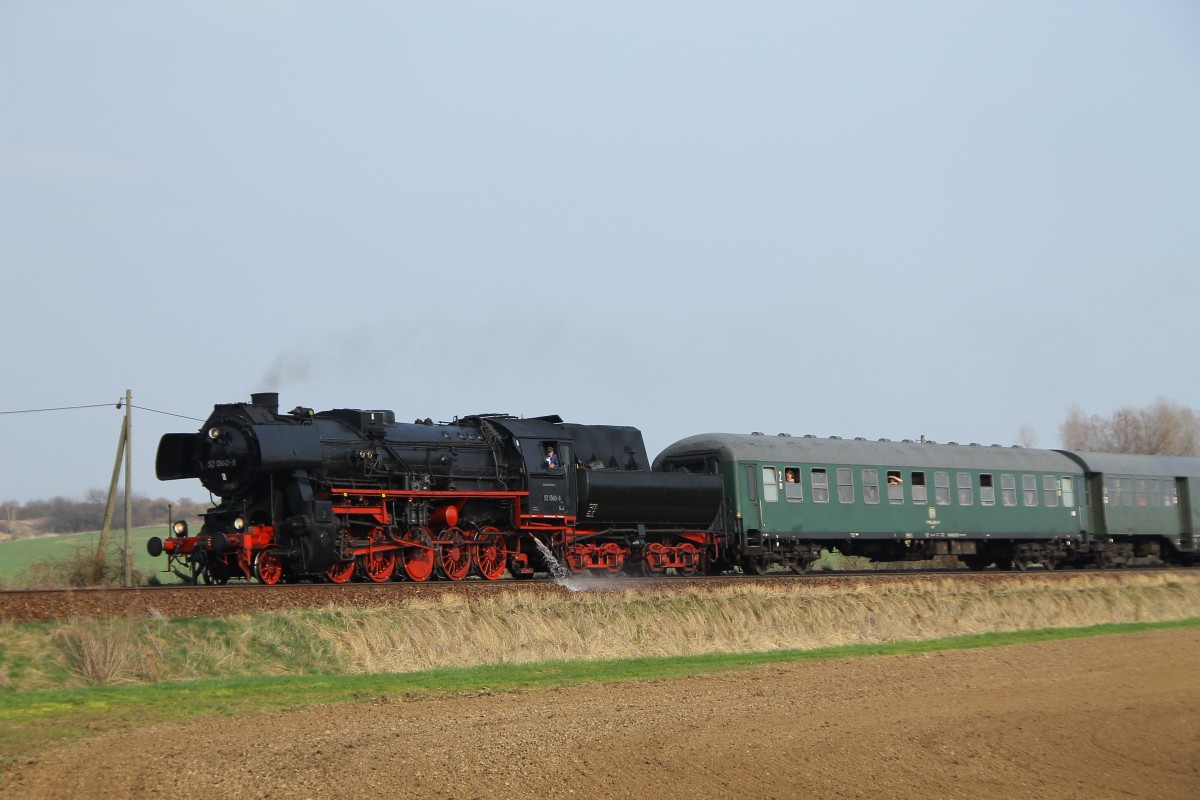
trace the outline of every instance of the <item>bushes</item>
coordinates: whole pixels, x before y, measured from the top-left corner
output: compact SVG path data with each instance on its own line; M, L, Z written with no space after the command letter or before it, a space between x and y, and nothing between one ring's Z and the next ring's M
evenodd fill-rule
M10 500L0 504L3 514L0 531L18 538L47 533L73 533L98 530L102 527L108 492L93 488L80 501L59 496L48 500L32 500L22 506ZM162 498L153 499L134 493L131 499L131 528L166 523L168 519L168 506L171 506L170 516L175 520L186 519L190 522L198 520L207 505L185 498L173 501ZM124 493L118 493L111 523L114 528L124 527Z

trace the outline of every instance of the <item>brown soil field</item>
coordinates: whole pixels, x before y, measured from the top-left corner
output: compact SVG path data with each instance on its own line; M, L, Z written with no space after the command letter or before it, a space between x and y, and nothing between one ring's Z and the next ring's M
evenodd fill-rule
M805 663L670 681L435 698L380 697L364 703L110 732L10 768L0 797L43 798L145 797L218 798L420 797L425 798L794 798L1190 798L1200 797L1200 693L1196 689L1200 630L1192 628L976 650Z

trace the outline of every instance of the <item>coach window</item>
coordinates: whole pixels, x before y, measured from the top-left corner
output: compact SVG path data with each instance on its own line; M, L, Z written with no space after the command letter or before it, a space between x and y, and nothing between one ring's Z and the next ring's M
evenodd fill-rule
M951 505L950 483L949 477L947 472L935 472L935 503L938 505Z
M964 472L957 473L958 496L958 503L962 506L968 506L973 505L973 491L972 478L970 473Z
M1178 506L1178 489L1176 485L1168 483L1164 485L1164 501L1166 506Z
M813 468L811 471L811 480L812 498L814 503L829 503L829 495L828 478L826 470L822 468Z
M1153 478L1149 483L1149 493L1150 505L1153 507L1158 507L1162 506L1161 487L1159 480Z
M1015 476L1012 474L1002 474L1001 479L1001 495L1002 505L1006 507L1016 507L1017 501L1015 483Z
M853 477L853 471L848 468L839 468L837 471L839 502L845 504L853 503L855 500L855 495Z
M1035 507L1038 505L1037 494L1037 483L1035 475L1025 474L1022 477L1024 504L1027 507Z
M900 471L896 470L889 470L887 473L888 497L891 504L900 504L904 502L904 488L902 475Z
M800 478L801 472L799 467L785 467L785 480L784 484L785 498L788 502L803 502L803 490Z
M995 490L993 482L993 476L990 474L980 474L980 497L981 505L988 506L995 506Z
M1075 503L1073 483L1073 478L1065 475L1061 480L1063 504L1065 508L1075 509Z
M1121 478L1120 483L1121 506L1132 506L1134 501L1133 484L1132 478Z
M912 502L915 504L927 504L928 500L926 480L926 474L923 472L911 472Z
M878 471L874 469L863 469L862 475L864 502L868 504L878 504L880 501L880 497L878 481Z
M1136 505L1139 507L1145 507L1147 503L1147 493L1146 480L1142 479L1136 480Z
M778 476L776 467L770 466L764 466L762 469L763 491L763 500L766 502L777 502L779 497L777 480Z
M1056 476L1046 474L1043 478L1043 487L1044 505L1047 507L1056 507L1059 505L1058 492L1058 485Z

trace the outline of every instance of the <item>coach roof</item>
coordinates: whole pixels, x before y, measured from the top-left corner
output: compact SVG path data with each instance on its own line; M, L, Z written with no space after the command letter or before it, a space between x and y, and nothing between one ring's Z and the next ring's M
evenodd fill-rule
M715 453L723 460L788 464L831 464L985 470L1034 471L1076 473L1082 471L1076 462L1058 451L1012 447L880 441L711 433L686 438L667 447L656 460L656 466L666 458Z
M1099 473L1121 475L1184 477L1196 478L1200 476L1200 458L1151 455L1138 455L1111 453L1076 452L1060 451L1080 464L1086 473Z

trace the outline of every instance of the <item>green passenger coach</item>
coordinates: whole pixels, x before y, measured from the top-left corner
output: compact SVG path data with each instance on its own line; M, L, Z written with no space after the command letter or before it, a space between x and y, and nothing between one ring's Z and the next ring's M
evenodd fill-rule
M1200 495L1200 459L1193 458L1061 451L1080 465L1086 476L1085 504L1089 511L1088 536L1096 552L1099 565L1131 563L1134 558L1150 556L1173 561L1186 560L1196 552L1195 532L1200 526L1200 508L1195 501Z
M938 555L956 555L970 568L981 569L994 563L1003 568L1041 565L1049 569L1075 558L1088 537L1090 509L1084 497L1084 465L1061 452L1025 448L804 437L724 434L703 434L672 444L655 461L656 470L719 474L724 484L724 503L718 524L723 535L725 562L759 574L776 564L804 572L824 549L885 561L923 560Z

